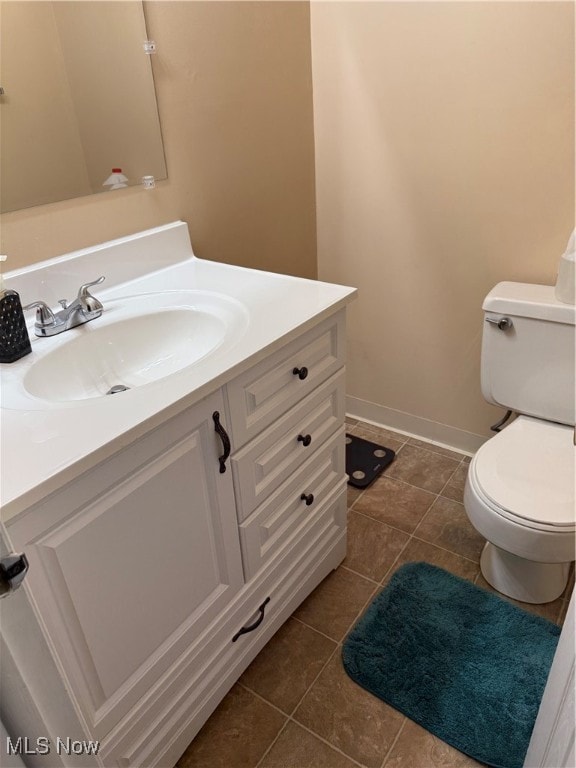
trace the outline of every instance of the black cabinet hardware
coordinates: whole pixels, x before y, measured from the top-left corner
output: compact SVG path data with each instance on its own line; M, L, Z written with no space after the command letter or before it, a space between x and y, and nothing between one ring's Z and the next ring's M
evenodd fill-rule
M314 497L312 493L308 494L302 493L300 499L304 501L305 501L306 506L310 506L314 501Z
M311 444L312 438L310 434L306 434L306 435L299 434L297 437L297 441L302 442L303 446L307 447Z
M224 452L218 459L220 466L220 473L224 473L226 470L226 463L231 451L231 445L230 440L224 428L220 422L220 415L218 411L215 411L212 416L215 424L215 430L221 439L223 444Z
M266 606L270 601L270 597L267 597L261 605L258 610L260 614L254 623L240 629L232 638L232 642L236 642L241 635L251 632L258 628L264 619L264 615Z
M307 378L308 374L308 368L304 366L300 368L294 367L292 372L295 376L297 375L300 380L303 380Z

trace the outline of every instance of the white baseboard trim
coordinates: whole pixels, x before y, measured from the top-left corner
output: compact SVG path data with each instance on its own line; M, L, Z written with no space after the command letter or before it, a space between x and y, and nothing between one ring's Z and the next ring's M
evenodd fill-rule
M409 436L422 440L472 456L489 437L473 433L374 403L350 396L346 396L346 411L348 416L400 432Z

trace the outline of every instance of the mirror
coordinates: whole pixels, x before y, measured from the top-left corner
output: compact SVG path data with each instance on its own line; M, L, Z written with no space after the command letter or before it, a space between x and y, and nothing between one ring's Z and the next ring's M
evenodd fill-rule
M152 176L157 180L167 177L150 57L144 50L144 41L148 39L142 3L129 0L114 2L75 0L33 1L4 0L0 3L1 23L1 80L0 111L2 127L0 153L0 213L101 192L111 194L112 184L103 186L114 170L120 168L127 181L119 180L123 186L142 184L143 176Z

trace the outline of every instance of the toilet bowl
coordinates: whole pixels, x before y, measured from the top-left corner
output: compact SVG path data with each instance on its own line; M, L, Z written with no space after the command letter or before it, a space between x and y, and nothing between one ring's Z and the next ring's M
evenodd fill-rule
M563 593L569 576L570 564L574 558L576 525L574 491L574 459L573 428L524 416L519 416L514 422L483 445L471 461L465 490L464 505L471 523L487 541L481 557L480 567L485 579L498 591L523 602L542 603L554 600Z

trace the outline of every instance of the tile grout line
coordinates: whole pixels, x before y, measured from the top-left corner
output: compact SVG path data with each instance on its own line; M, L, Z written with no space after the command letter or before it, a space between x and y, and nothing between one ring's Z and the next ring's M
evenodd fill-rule
M380 582L380 586L385 586L384 583L389 577L392 571L396 570L398 561L401 556L412 540L413 536L410 534L407 540L402 548L399 552L394 560L384 574Z
M404 480L395 476L382 474L378 477L384 477L412 488L436 496L430 506L434 503L450 483L458 469L466 463L462 459L454 469L447 480L438 492L435 492ZM368 489L368 487L361 490L360 494L354 500L348 508L348 511L356 511L354 508L356 504ZM442 496L448 500L463 505L463 502L458 501L447 496ZM377 482L378 478L373 482Z
M455 555L477 566L479 565L479 561L471 558L458 552L454 552L454 551L440 545L419 537L414 534L410 537L420 542L428 545L433 546L441 550L450 554Z
M457 459L451 456L439 453L417 446L412 445L416 450L420 450L457 462L457 465L446 482L439 491L434 495L440 495L453 478L456 471L463 465L467 464L466 460L467 456L463 455L461 459ZM393 475L383 475L380 476L385 476L391 479L422 491L433 493L433 492L415 485ZM352 503L351 508L367 489L366 487L360 491L359 495ZM408 441L404 441L396 453L399 453L407 445L411 445Z
M390 574L396 566L400 557L412 540L420 541L431 546L434 546L444 551L470 561L476 564L476 562L469 559L460 554L439 545L416 536L416 533L421 524L437 501L441 496L442 491L445 489L452 479L454 475L463 462L463 458L460 463L454 469L450 476L441 488L439 492L435 494L435 497L414 530L408 535L409 537L392 564L385 573L380 583L384 586L384 581L388 578ZM358 515L363 513L357 512ZM392 528L394 526L388 526ZM401 530L399 529L394 529L395 530Z
M358 762L357 760L346 753L343 750L331 743L323 737L313 731L309 728L298 721L291 718L292 722L293 722L298 726L305 730L316 738L323 742L325 744L331 749L340 754L353 764L359 766L359 768L367 768L366 764Z
M355 513L375 522L384 525L409 537L389 568L386 571L379 583L383 585L385 581L396 566L399 559L412 540L418 541L443 551L461 558L478 566L478 562L460 553L449 549L434 542L429 541L416 535L420 526L440 497L445 498L449 501L463 506L463 503L441 495L453 479L457 471L466 464L464 455L454 468L442 486L436 493L419 487L400 479L389 477L395 481L428 493L434 496L428 508L412 532L409 532L396 527L355 509L354 508L359 499L362 497L366 489L354 500L348 511L354 511ZM357 575L372 581L372 579L363 574L348 567L348 570Z
M352 503L347 511L353 511L357 514L381 524L408 536L404 545L380 581L380 585L383 586L385 581L393 570L402 554L413 539L438 548L439 549L462 558L477 565L476 561L472 560L457 552L454 552L433 542L430 542L417 536L416 533L421 524L439 498L446 498L454 503L463 504L447 497L443 497L442 493L450 483L456 473L465 463L465 454L458 462L441 488L435 493L427 489L421 488L401 479L388 475L390 479L421 491L424 491L433 495L434 497L428 508L415 528L412 532L408 532L370 516L353 508L368 489L364 489ZM351 572L368 579L372 582L372 579L348 567ZM457 461L451 457L431 451L428 451L452 460ZM412 446L418 450L428 450L416 446ZM407 440L401 447L409 444ZM356 622L361 614L358 614L355 620ZM401 449L397 451L400 453ZM366 605L362 608L365 609Z
M318 629L309 624L305 621L291 614L290 618L300 623L307 628L312 630L316 632L325 638L332 641L334 643L338 644L342 641L337 640Z
M294 707L291 712L290 715L291 718L298 708L310 690L316 682L335 654L341 646L341 643L334 641L336 644L336 646L330 654L313 680L307 688Z
M365 764L360 763L337 747L332 744L324 738L290 716L286 716L286 721L283 725L277 736L257 763L253 768L259 768L267 755L278 740L280 736L286 729L291 722L296 726L301 728L314 737L326 745L330 749L340 754L348 761L361 768L368 768ZM299 768L296 766L292 766L289 768ZM266 704L267 702L263 699Z
M324 670L327 666L336 652L341 648L346 637L364 613L367 608L374 599L376 589L364 602L349 625L340 641L335 641L316 628L312 627L301 620L299 620L302 624L329 639L337 642L337 646L332 653L316 677L312 682L292 711L290 715L286 715L288 721L286 722L273 743L279 738L280 734L285 728L290 720L316 737L354 763L365 768L365 764L360 763L345 752L317 733L293 717L302 702L311 690ZM386 762L396 744L405 725L407 719L404 714L404 718L397 733L394 738L390 747L387 751L379 768L384 768ZM409 538L405 545L398 555L394 562L386 572L384 579L394 570L397 561L400 556L412 537ZM375 587L383 587L382 582L378 583L368 579ZM346 569L355 575L362 576L351 569ZM272 748L273 744L271 744L267 752ZM260 766L260 761L256 767Z
M452 473L446 482L442 487L438 493L437 495L441 497L442 493L450 483L456 473L463 463L463 458L454 469Z
M270 702L247 686L241 683L244 688L286 717L286 721L275 738L271 743L254 768L259 768L262 762L278 740L290 721L305 730L358 766L365 768L364 764L360 763L323 737L297 720L294 716L300 705L311 690L336 653L341 652L343 640L374 598L374 591L364 602L345 632L341 641L335 640L314 627L312 627L305 622L292 616L290 617L336 644L334 648L319 671L289 714ZM376 588L383 585L368 578L368 580ZM397 738L404 725L405 718L393 743L394 745Z
M242 686L267 704L273 706L286 717L286 721L278 733L255 766L253 768L258 768L267 755L271 750L287 727L290 722L302 728L312 735L356 765L360 768L366 768L363 764L359 763L340 749L332 744L323 737L313 731L298 721L293 716L304 699L316 682L337 651L341 648L341 643L334 641L336 645L319 671L289 714L287 714L248 687L244 684Z
M416 535L418 531L424 520L428 515L440 497L438 494L426 512L418 523L414 529L411 534L411 538L415 537L416 538L422 541L427 541L423 539ZM427 543L432 543L431 541Z
M413 532L409 532L384 522L362 512L354 510L356 514L360 515L370 520L390 528L395 531L402 533L407 536L409 540L413 538L421 542L437 548L450 554L455 555L477 565L477 561L467 556L449 549L436 543L420 537L416 535L416 531L422 521L420 521ZM383 582L376 582L373 578L353 569L348 565L341 565L341 567L369 581L380 584ZM433 501L429 508L424 515L423 518L427 515L434 503ZM409 542L408 540L402 551Z
M394 529L407 535L408 539L396 557L392 565L388 568L380 581L377 581L366 575L347 566L342 564L338 567L346 570L355 575L364 579L377 586L382 586L391 569L395 566L399 558L412 539L428 545L454 556L459 557L468 562L478 566L478 561L474 560L470 558L422 538L420 538L399 529ZM373 517L368 519L374 520ZM381 522L376 520L375 522Z
M412 532L410 539L414 538L420 541L424 541L426 543L436 545L428 541L417 536L417 532L425 518L427 517L431 510L440 498L447 498L442 496L442 493L446 488L463 462L463 459L454 470L436 495L435 499L432 502L425 513ZM438 547L446 551L452 552L443 547ZM460 553L452 553L461 556ZM453 502L457 504L461 502Z
M378 581L357 571L346 565L341 564L337 567L343 569L377 586L381 585Z
M290 617L298 621L308 628L314 630L328 639L341 645L355 624L363 614L368 606L374 599L376 591L381 591L382 583L371 579L345 566L340 565L338 567L348 571L353 574L367 581L373 587L372 592L368 598L362 603L361 607L355 615L353 620L349 624L342 637L340 640L336 640L309 624L305 621L294 616Z
M385 768L386 763L392 752L396 744L399 739L408 719L407 716L404 716L404 719L391 745L384 758L380 768Z
M275 738L272 741L255 765L254 768L259 768L264 760L278 740L283 732L285 731L290 721L289 717L285 715L286 719ZM255 693L252 690L251 693Z
M342 643L337 643L337 647L333 651L322 669L295 706L291 714L288 714L243 683L237 683L243 688L267 705L271 707L286 719L278 733L257 763L253 768L259 768L262 762L285 730L290 722L306 731L332 749L360 768L367 768L366 764L361 763L325 738L295 718L294 714L306 696L314 685L318 678L333 656L341 647ZM392 747L395 743L399 734L402 729L407 718L403 715L404 719L394 740ZM390 749L385 756L388 756Z

